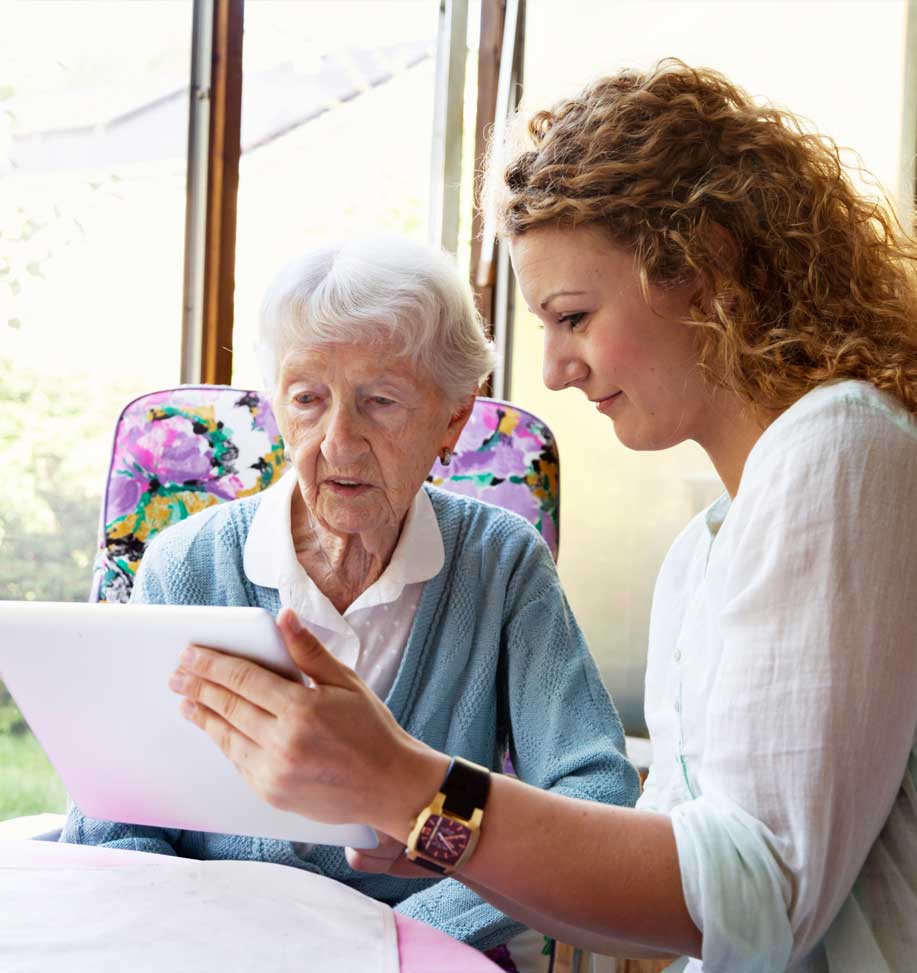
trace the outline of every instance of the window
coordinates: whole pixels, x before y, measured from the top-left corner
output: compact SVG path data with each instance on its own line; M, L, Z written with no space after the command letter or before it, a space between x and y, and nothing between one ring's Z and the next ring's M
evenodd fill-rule
M323 0L307 4L265 3L247 4L243 61L242 147L238 197L233 381L237 384L260 388L261 379L253 354L258 308L264 288L279 269L315 241L381 232L403 233L422 241L427 239L438 4L434 2Z
M0 492L0 599L85 600L89 592L98 514L114 422L120 408L137 393L177 383L179 374L191 0L170 3L66 0L17 6L5 22L0 57L7 71L0 92ZM63 809L63 790L0 684L0 819L27 813Z

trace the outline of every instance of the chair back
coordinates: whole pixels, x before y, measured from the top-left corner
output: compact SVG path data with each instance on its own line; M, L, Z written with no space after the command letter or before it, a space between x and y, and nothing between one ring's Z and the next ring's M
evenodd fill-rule
M117 421L109 470L100 516L99 536L90 601L127 602L146 545L163 529L208 506L257 493L273 484L286 470L283 441L267 399L259 392L222 386L186 386L142 395L127 405ZM484 500L521 514L538 528L556 559L559 539L559 461L555 440L549 428L535 416L509 403L479 397L448 468L437 461L427 480L438 487Z
M559 547L560 473L559 455L554 435L546 424L533 414L509 402L479 396L458 443L450 465L445 467L437 459L427 480L438 487L473 497L520 514L538 529L556 561Z

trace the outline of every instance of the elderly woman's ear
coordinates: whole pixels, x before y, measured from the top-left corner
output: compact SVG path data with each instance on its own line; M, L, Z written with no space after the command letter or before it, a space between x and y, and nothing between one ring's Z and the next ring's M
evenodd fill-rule
M454 450L464 428L473 411L476 394L472 394L468 398L461 400L458 406L454 409L442 443L442 448L448 448L451 454Z

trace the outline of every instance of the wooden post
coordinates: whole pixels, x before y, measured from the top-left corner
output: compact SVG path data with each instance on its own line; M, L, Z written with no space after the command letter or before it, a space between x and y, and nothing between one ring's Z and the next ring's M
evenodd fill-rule
M236 221L240 150L242 80L243 14L244 0L214 0L209 143L203 297L204 301L201 342L201 380L208 384L227 384L231 383Z
M508 118L515 108L522 76L525 14L525 0L483 0L479 59L480 63L478 113L476 128L476 187L479 194L487 139L492 128L494 141L502 142ZM512 349L512 329L515 287L507 249L497 241L493 214L478 211L473 233L475 246L472 252L472 283L480 309L495 343L500 359L487 384L486 394L508 399L511 395Z
M483 215L477 205L481 190L488 136L494 123L505 12L505 0L482 0L478 61L474 175L474 207L472 221L471 262L471 281L478 309L485 321L488 331L492 331L494 316L494 282L481 283L476 280L482 245Z

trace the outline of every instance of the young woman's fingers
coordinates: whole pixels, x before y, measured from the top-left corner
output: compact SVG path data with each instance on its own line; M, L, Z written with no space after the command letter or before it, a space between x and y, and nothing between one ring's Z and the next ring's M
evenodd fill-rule
M294 662L313 684L346 688L353 688L358 681L352 669L340 662L299 620L295 612L287 607L278 615L277 624L290 655Z
M259 748L257 744L218 714L201 703L186 699L180 705L181 712L184 717L204 731L224 754L245 777L250 778L253 758Z
M288 707L292 698L302 691L302 685L270 671L250 661L199 645L189 645L180 658L180 668L191 674L213 684L219 685L274 715L281 713Z
M226 723L262 748L266 747L277 721L274 715L220 684L211 682L180 668L171 678L169 684L172 690L184 696L187 701L200 704L209 712L217 715Z

